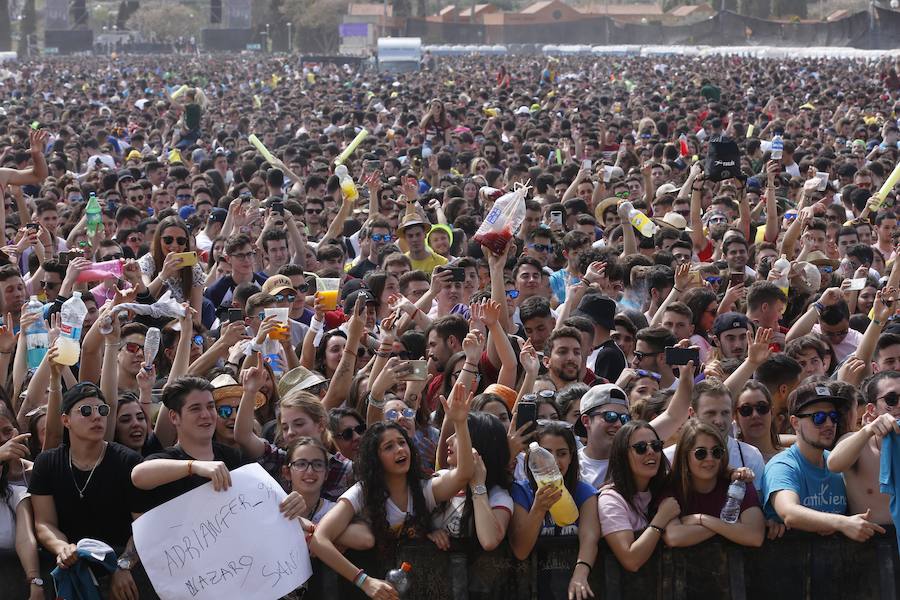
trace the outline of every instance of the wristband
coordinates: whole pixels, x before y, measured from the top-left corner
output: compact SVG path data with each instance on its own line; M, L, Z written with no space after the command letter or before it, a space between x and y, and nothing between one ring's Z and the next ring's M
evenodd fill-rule
M385 405L385 401L383 398L380 400L375 400L370 392L366 399L366 404L373 407L378 409L382 409Z
M324 321L319 320L315 317L313 317L310 322L309 327L312 331L317 332L324 330Z
M871 322L877 326L881 326L885 324L881 321L877 319L873 318ZM5 354L2 352L0 352L0 354Z
M651 529L656 531L660 536L661 537L663 536L664 532L663 528L656 526L652 524L647 525Z
M188 468L188 476L192 475L192 467L194 460L188 460L187 464Z
M577 560L575 564L576 568L579 565L583 565L587 567L589 569L589 573L592 572L592 565L591 565L585 561L581 560Z

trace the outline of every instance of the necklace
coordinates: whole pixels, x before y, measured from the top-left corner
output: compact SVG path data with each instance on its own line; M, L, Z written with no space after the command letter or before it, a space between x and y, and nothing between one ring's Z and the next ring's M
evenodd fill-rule
M88 477L83 487L79 487L75 478L72 457L71 448L69 451L69 461L70 472L72 476L74 486L78 492L80 500L84 498L84 493L90 482L95 470L104 457L106 448L107 446L105 441L103 450L89 473Z
M322 497L320 496L316 504L313 509L310 513L309 512L307 518L311 521L321 506L322 502Z

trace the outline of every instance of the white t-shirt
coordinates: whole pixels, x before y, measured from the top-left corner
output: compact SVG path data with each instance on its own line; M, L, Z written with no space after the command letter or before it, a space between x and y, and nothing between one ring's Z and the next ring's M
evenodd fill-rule
M10 493L6 500L0 503L0 550L15 551L16 533L16 510L20 502L30 496L27 491L27 487L16 485L10 485Z
M407 506L402 509L395 504L389 497L386 501L386 518L391 529L399 530L412 512L413 505L411 490L408 494ZM366 510L365 500L361 483L356 483L340 496L339 500L347 500L353 508L356 515L361 516ZM432 489L433 479L421 480L422 490L426 503L426 507L430 514L435 508L436 504Z
M314 523L318 524L328 511L336 505L336 503L323 497L320 498L319 507L310 519Z
M606 476L609 463L609 459L592 459L586 455L586 448L583 448L578 451L578 456L581 480L597 489L601 488Z
M464 489L448 502L445 511L434 514L433 521L434 527L446 530L451 537L466 537L465 533L461 532L462 523L461 522L465 504L466 493ZM488 493L488 499L491 509L502 508L512 513L514 505L511 496L508 491L498 486L492 486Z
M729 455L729 467L733 469L741 467L747 467L751 469L755 475L754 480L754 486L758 492L761 490L762 480L762 475L765 468L765 462L760 452L756 447L733 438L729 436L727 440ZM671 445L663 450L671 465L677 445Z
M844 362L849 355L857 349L862 339L863 334L849 327L847 334L842 342L836 345L832 344L838 364ZM812 333L821 334L821 330L820 326L817 322L812 328Z

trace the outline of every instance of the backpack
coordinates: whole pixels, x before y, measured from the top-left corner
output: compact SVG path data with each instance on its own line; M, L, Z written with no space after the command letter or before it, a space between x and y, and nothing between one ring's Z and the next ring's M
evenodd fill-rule
M707 179L717 182L732 178L742 179L740 153L737 143L729 137L723 135L711 138L709 142L708 151L704 164L704 169Z

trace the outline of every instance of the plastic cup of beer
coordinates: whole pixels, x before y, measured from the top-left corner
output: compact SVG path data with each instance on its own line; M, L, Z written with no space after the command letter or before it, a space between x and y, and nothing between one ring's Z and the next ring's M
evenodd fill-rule
M291 332L289 322L289 314L290 308L264 308L264 316L267 318L273 316L278 320L278 327L270 333L270 338L277 341L282 341L290 339Z
M317 287L316 296L324 306L326 311L332 311L337 309L340 282L340 278L316 278Z

